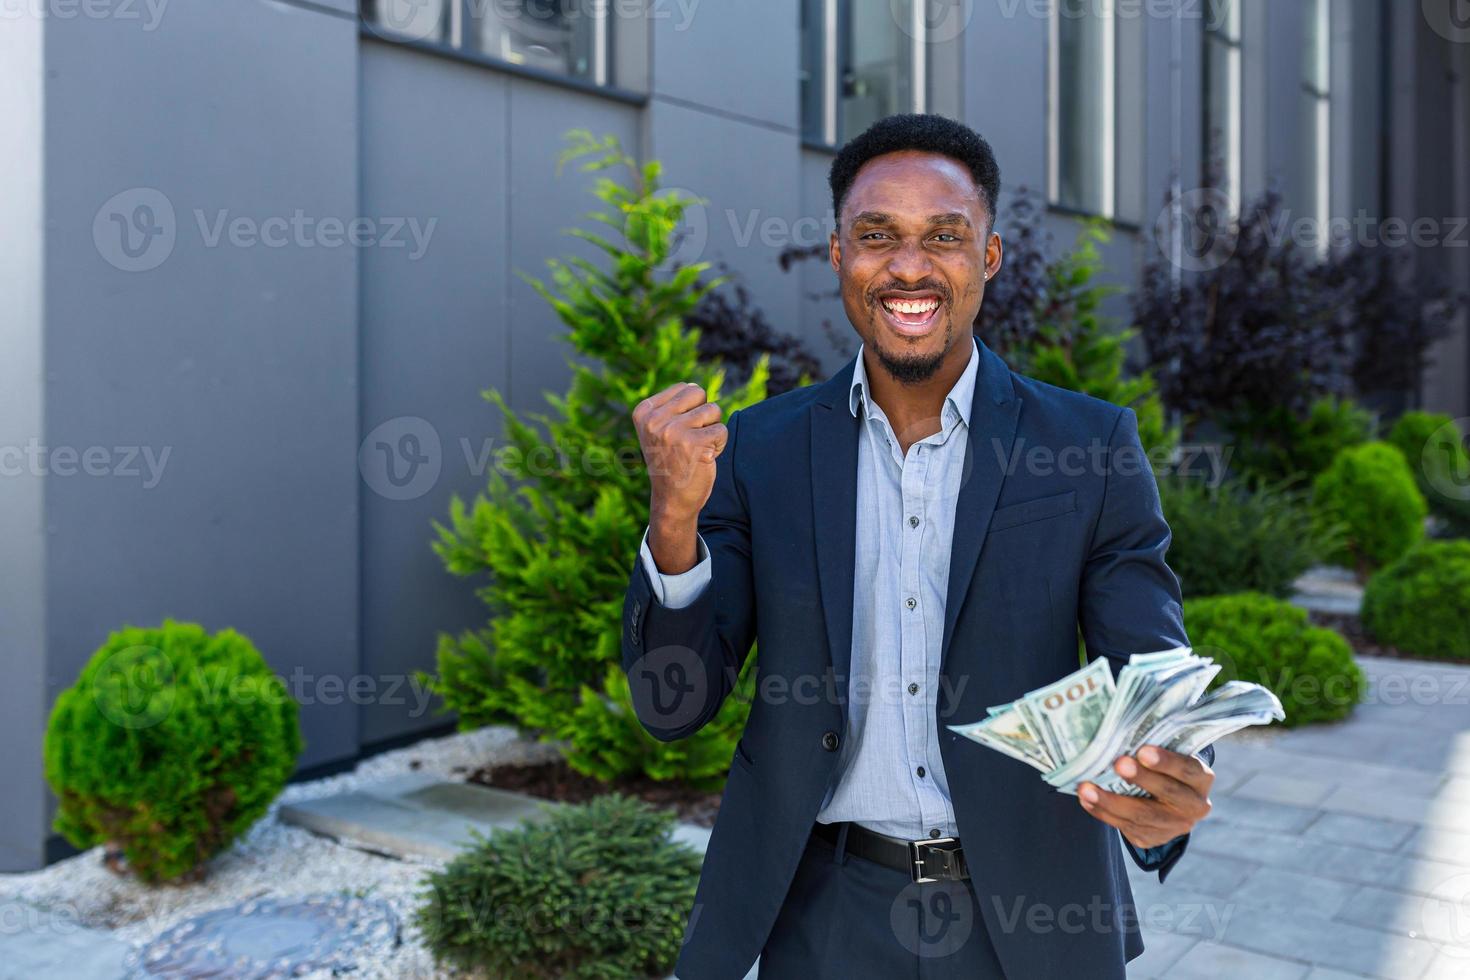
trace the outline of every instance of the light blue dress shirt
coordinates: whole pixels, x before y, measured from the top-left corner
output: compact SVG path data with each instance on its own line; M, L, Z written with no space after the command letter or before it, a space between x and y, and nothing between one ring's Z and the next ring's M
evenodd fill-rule
M972 338L971 360L945 399L940 431L914 443L905 456L889 420L870 395L861 349L856 360L849 405L854 417L865 417L858 448L854 594L848 726L836 779L816 818L821 822L851 821L878 832L908 839L958 835L940 751L936 714L942 640L956 502L961 482L980 353ZM645 536L640 552L656 599L667 608L681 608L693 602L712 579L711 562L701 537L696 567L677 576L659 573Z

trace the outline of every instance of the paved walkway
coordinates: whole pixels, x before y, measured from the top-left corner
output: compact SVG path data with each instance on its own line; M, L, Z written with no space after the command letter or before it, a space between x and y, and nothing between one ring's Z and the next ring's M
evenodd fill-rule
M1344 980L1367 977L1395 980L1467 980L1470 976L1470 667L1359 657L1371 683L1365 700L1346 722L1291 731L1261 731L1232 738L1219 747L1214 813L1196 831L1188 853L1163 886L1140 872L1133 881L1148 948L1129 978L1289 980Z

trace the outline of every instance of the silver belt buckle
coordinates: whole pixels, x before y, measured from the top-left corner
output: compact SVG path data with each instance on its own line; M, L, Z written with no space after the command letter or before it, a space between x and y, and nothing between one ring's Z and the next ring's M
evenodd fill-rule
M942 837L909 842L912 878L915 883L934 882L944 880L961 880L955 857L958 849L947 849L938 846L948 844L958 844L958 838ZM926 865L931 861L943 867L932 869L936 873L944 873L944 877L930 877Z

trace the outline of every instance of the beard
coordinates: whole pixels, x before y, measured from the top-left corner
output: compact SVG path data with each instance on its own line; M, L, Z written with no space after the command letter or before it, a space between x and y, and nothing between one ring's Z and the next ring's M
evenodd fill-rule
M898 355L891 353L878 343L872 345L879 362L893 379L902 385L914 385L926 382L933 378L940 368L952 345L953 339L952 321L946 328L943 348L934 353L909 353Z

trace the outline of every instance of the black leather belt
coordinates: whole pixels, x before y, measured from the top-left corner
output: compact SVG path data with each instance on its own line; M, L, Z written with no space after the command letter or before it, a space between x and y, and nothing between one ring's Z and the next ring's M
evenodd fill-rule
M843 826L848 828L846 852L910 875L913 882L956 881L969 879L970 873L958 838L935 838L912 840L885 835L864 828L856 823L815 823L813 835L836 846Z

